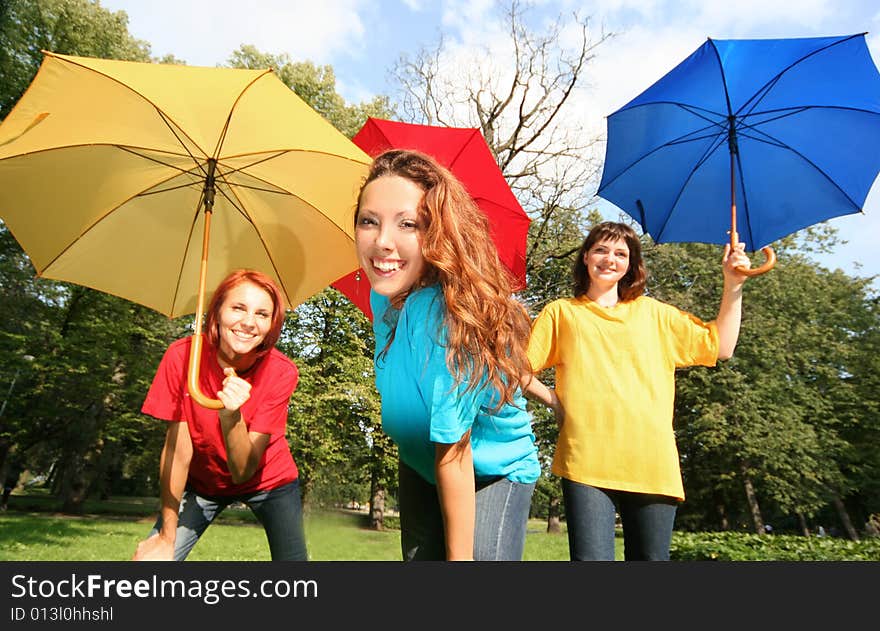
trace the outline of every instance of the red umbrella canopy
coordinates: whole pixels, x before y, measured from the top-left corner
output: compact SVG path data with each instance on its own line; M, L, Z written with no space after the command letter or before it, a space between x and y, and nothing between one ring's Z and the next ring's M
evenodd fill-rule
M361 130L352 138L354 144L373 157L389 149L408 149L420 151L433 157L457 177L489 220L491 235L501 261L512 274L516 291L525 287L525 261L526 241L530 220L511 190L478 128L459 128L412 124L369 117ZM355 271L334 282L332 286L343 293L372 320L369 303L370 286L365 274Z

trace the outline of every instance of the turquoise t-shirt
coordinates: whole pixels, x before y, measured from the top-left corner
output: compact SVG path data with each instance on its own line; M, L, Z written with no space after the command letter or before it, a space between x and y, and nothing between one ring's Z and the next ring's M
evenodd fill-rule
M434 485L435 443L454 444L470 429L475 475L477 481L502 477L521 483L536 482L540 472L530 414L525 409L526 402L520 390L514 404L506 404L496 412L493 408L498 399L497 390L486 387L466 392L467 383L456 383L446 361L446 330L442 323L445 308L443 295L437 284L417 290L409 295L401 311L391 308L389 299L372 291L371 298L376 346L375 357L376 386L381 396L383 430L397 443L400 459ZM394 338L386 354L382 354L395 327Z

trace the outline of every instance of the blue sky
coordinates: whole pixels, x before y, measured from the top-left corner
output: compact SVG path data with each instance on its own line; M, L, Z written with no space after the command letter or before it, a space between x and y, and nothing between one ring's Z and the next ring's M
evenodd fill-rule
M333 65L340 93L350 102L358 102L377 94L392 94L389 72L401 54L414 55L421 47L434 45L441 33L449 44L462 48L483 46L505 38L495 0L224 0L100 0L110 10L123 10L128 14L130 33L150 43L155 57L170 53L190 64L211 66L224 63L232 51L248 43L269 54L287 53L294 59ZM616 33L616 37L601 45L587 75L588 84L579 102L585 126L597 134L604 133L604 117L633 98L703 43L707 37L721 38L803 37L868 32L867 40L876 64L880 64L880 5L874 0L696 0L535 0L529 18L534 24L579 10L590 17L592 26ZM864 213L831 220L848 243L819 260L823 265L861 276L880 275L880 178L865 201Z

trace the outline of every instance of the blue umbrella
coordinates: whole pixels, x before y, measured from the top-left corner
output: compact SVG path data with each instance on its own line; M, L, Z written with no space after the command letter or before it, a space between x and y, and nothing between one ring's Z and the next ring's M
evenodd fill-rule
M860 212L880 168L880 74L872 61L863 33L850 36L753 40L708 40L690 56L636 98L609 116L604 173L597 193L633 217L656 242L744 243L749 252L762 247L768 261L753 273L766 272L776 260L771 248L764 246L795 231L837 216ZM742 209L737 216L737 199Z

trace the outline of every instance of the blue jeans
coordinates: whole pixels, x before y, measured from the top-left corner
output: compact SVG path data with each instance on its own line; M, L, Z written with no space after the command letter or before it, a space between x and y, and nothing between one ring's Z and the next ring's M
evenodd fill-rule
M185 490L180 504L174 554L174 561L184 560L207 528L228 505L237 501L245 503L251 510L263 526L268 540L272 560L308 561L303 524L299 484L296 480L274 489L238 496L209 496L201 495L190 489ZM161 513L150 534L156 534L161 528L162 520Z
M669 550L678 500L672 497L597 488L562 478L562 485L569 540L570 557L572 561L613 561L615 557L615 519L616 505L619 510L623 527L625 560L659 561L669 560Z
M476 512L474 542L474 560L479 561L518 561L522 559L531 498L535 485L512 482L504 477L490 481L477 483L476 494ZM439 499L436 486L426 481L407 465L399 460L399 481L398 498L400 513L402 554L404 561L441 561L446 560L445 533Z

